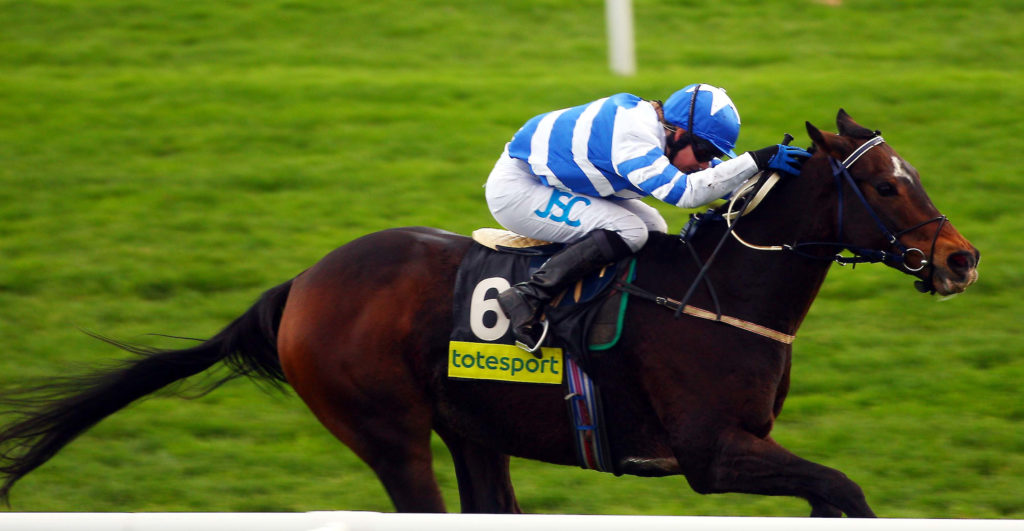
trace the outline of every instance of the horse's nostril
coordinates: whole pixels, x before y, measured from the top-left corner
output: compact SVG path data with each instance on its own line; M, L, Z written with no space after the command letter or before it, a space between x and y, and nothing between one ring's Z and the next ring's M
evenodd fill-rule
M974 256L970 253L965 251L962 251L951 254L947 259L947 266L954 272L961 275L965 274L974 267L976 262Z

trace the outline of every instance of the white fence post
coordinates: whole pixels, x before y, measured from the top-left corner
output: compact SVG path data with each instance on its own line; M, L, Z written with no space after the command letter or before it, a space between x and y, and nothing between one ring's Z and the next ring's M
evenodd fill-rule
M619 75L628 76L636 73L636 64L634 42L634 26L631 0L605 0L606 12L606 22L608 30L609 60L612 72Z

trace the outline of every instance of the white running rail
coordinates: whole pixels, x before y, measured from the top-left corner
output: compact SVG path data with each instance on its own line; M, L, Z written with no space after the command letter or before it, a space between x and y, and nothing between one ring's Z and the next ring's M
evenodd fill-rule
M578 529L593 531L723 531L727 530L786 531L853 530L861 531L1024 531L1024 520L934 519L822 519L775 517L731 517L560 515L405 514L346 511L297 513L0 513L0 531L271 531L481 531L564 531Z

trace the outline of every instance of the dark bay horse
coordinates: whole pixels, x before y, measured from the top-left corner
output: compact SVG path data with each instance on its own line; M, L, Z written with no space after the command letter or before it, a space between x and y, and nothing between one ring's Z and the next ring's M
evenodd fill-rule
M577 463L561 387L446 378L448 338L452 325L452 292L456 271L472 240L466 237L430 228L401 228L366 235L339 248L294 279L266 292L251 309L210 340L184 350L160 351L117 344L141 355L112 370L6 396L18 417L0 430L0 469L6 476L0 495L92 425L143 396L224 361L239 374L290 384L323 424L375 471L399 512L431 512L445 509L431 466L430 435L435 430L452 452L464 512L519 512L509 475L509 455L573 466ZM661 306L640 300L630 304L621 341L590 372L602 387L612 458L623 473L644 476L683 475L699 493L737 492L805 497L815 516L874 516L859 486L839 471L796 457L769 437L790 385L791 345L723 324L674 314ZM726 314L795 336L838 252L845 248L867 261L879 261L917 278L919 290L945 294L959 293L976 280L979 253L932 205L915 170L878 136L839 111L837 135L806 125L815 152L799 177L783 178L736 227L736 233L757 250L728 238L706 274ZM699 266L681 238L658 234L638 254L636 286L660 295L679 298L696 278ZM713 221L689 240L695 253L706 262L725 234L725 223ZM689 302L708 309L713 303L707 289L698 289Z

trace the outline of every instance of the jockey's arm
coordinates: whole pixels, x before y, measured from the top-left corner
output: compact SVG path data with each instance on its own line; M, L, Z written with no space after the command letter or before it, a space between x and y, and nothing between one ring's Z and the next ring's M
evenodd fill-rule
M623 128L618 123L616 129L617 135L613 142L612 163L620 175L647 194L667 203L682 208L698 207L725 196L758 172L758 166L753 157L748 153L699 171L684 173L671 164L664 152L664 140L657 135L664 134L659 130L640 126Z

